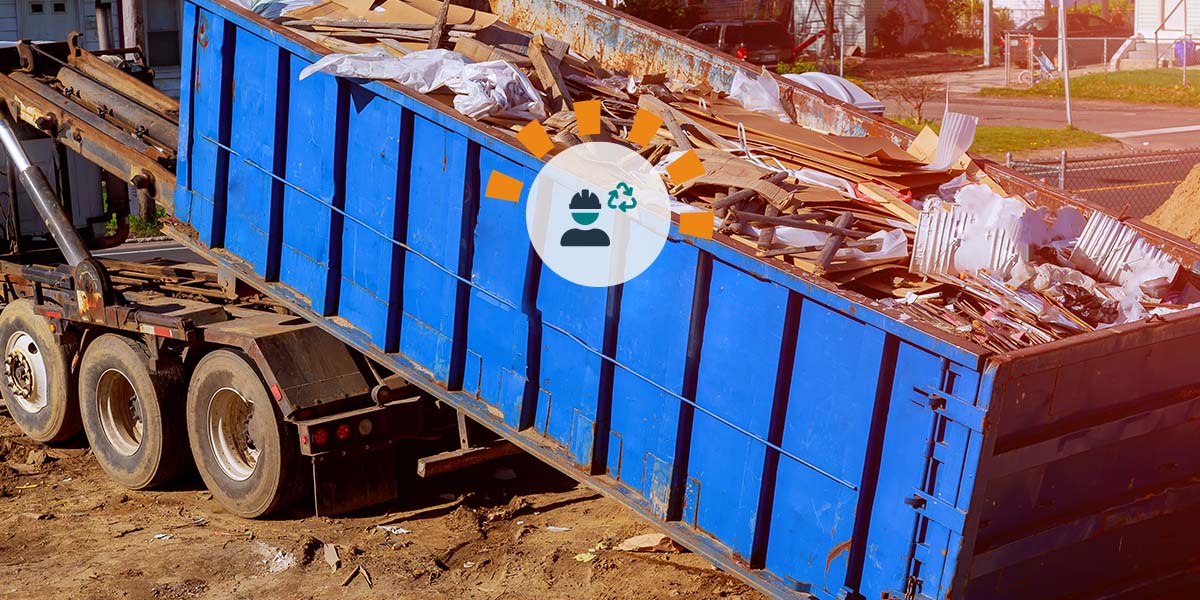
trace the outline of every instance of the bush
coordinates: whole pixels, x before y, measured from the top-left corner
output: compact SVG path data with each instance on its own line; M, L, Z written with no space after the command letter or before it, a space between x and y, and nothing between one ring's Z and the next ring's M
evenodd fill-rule
M679 29L690 28L696 20L696 6L684 6L675 0L625 0L616 7L627 14L667 29Z
M801 60L791 63L786 63L780 62L776 70L778 74L796 74L820 71L819 65L814 62Z
M888 79L878 80L872 83L869 91L877 98L881 100L890 99L901 105L909 108L909 116L918 123L926 122L923 112L923 105L940 94L940 87L936 79L929 77L910 77L902 76Z
M874 44L877 51L883 55L894 55L902 53L904 49L902 39L904 31L904 19L900 12L892 7L882 12L878 18L874 35Z

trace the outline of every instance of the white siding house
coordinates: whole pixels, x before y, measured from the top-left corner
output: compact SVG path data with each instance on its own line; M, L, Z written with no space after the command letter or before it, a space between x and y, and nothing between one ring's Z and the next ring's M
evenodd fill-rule
M95 48L97 44L94 3L90 0L0 0L0 40L29 39L51 41L64 40L71 31L82 31L86 47Z
M899 12L905 27L900 41L906 45L911 45L918 40L928 19L924 0L837 0L834 5L835 15L835 25L844 37L847 52L856 47L866 53L876 49L875 38L879 17L887 10ZM823 29L825 24L824 13L826 0L796 0L793 14L795 31L803 37Z
M1196 40L1200 40L1200 0L1135 0L1135 32L1147 40L1153 40L1157 29L1159 42L1168 43L1182 36L1185 31Z

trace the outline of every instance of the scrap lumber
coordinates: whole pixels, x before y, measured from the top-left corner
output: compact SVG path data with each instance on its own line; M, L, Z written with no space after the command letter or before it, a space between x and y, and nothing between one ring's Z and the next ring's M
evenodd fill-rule
M445 29L449 11L451 4L451 0L442 0L441 8L430 32L428 49L436 49L440 47L441 42Z
M556 113L562 110L574 110L574 103L559 67L561 60L561 55L555 57L555 52L549 49L543 36L537 35L532 40L528 49L528 56L544 89L548 92L551 98L550 111Z

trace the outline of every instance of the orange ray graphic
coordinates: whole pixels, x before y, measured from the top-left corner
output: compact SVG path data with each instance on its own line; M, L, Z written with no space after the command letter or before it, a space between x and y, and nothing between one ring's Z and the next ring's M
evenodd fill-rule
M492 171L489 177L485 192L486 197L513 202L515 203L519 202L521 193L523 188L523 182L498 171Z
M574 109L578 126L578 133L582 136L597 135L601 133L601 102L598 100L575 102Z
M666 170L671 179L672 183L676 185L682 184L701 176L706 172L700 159L694 150L689 150L667 166Z
M634 122L627 136L628 140L636 145L641 146L647 145L662 125L663 121L659 116L644 109L639 109L634 119Z
M532 154L539 159L552 149L554 144L539 121L535 120L530 122L519 131L516 136L525 148Z
M683 212L679 214L679 231L681 234L704 239L712 239L713 231L713 221L714 217L712 211L700 211L698 212Z

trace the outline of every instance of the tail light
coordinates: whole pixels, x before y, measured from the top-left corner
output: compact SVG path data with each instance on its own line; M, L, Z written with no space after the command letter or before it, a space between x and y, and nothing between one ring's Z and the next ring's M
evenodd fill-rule
M323 446L327 444L329 440L329 434L327 430L322 428L312 430L311 434L314 445L319 446Z
M345 423L341 423L336 429L335 433L338 440L343 441L347 440L350 436L351 432L350 426Z
M748 60L748 49L744 46L739 46L736 50L736 57L741 60Z

